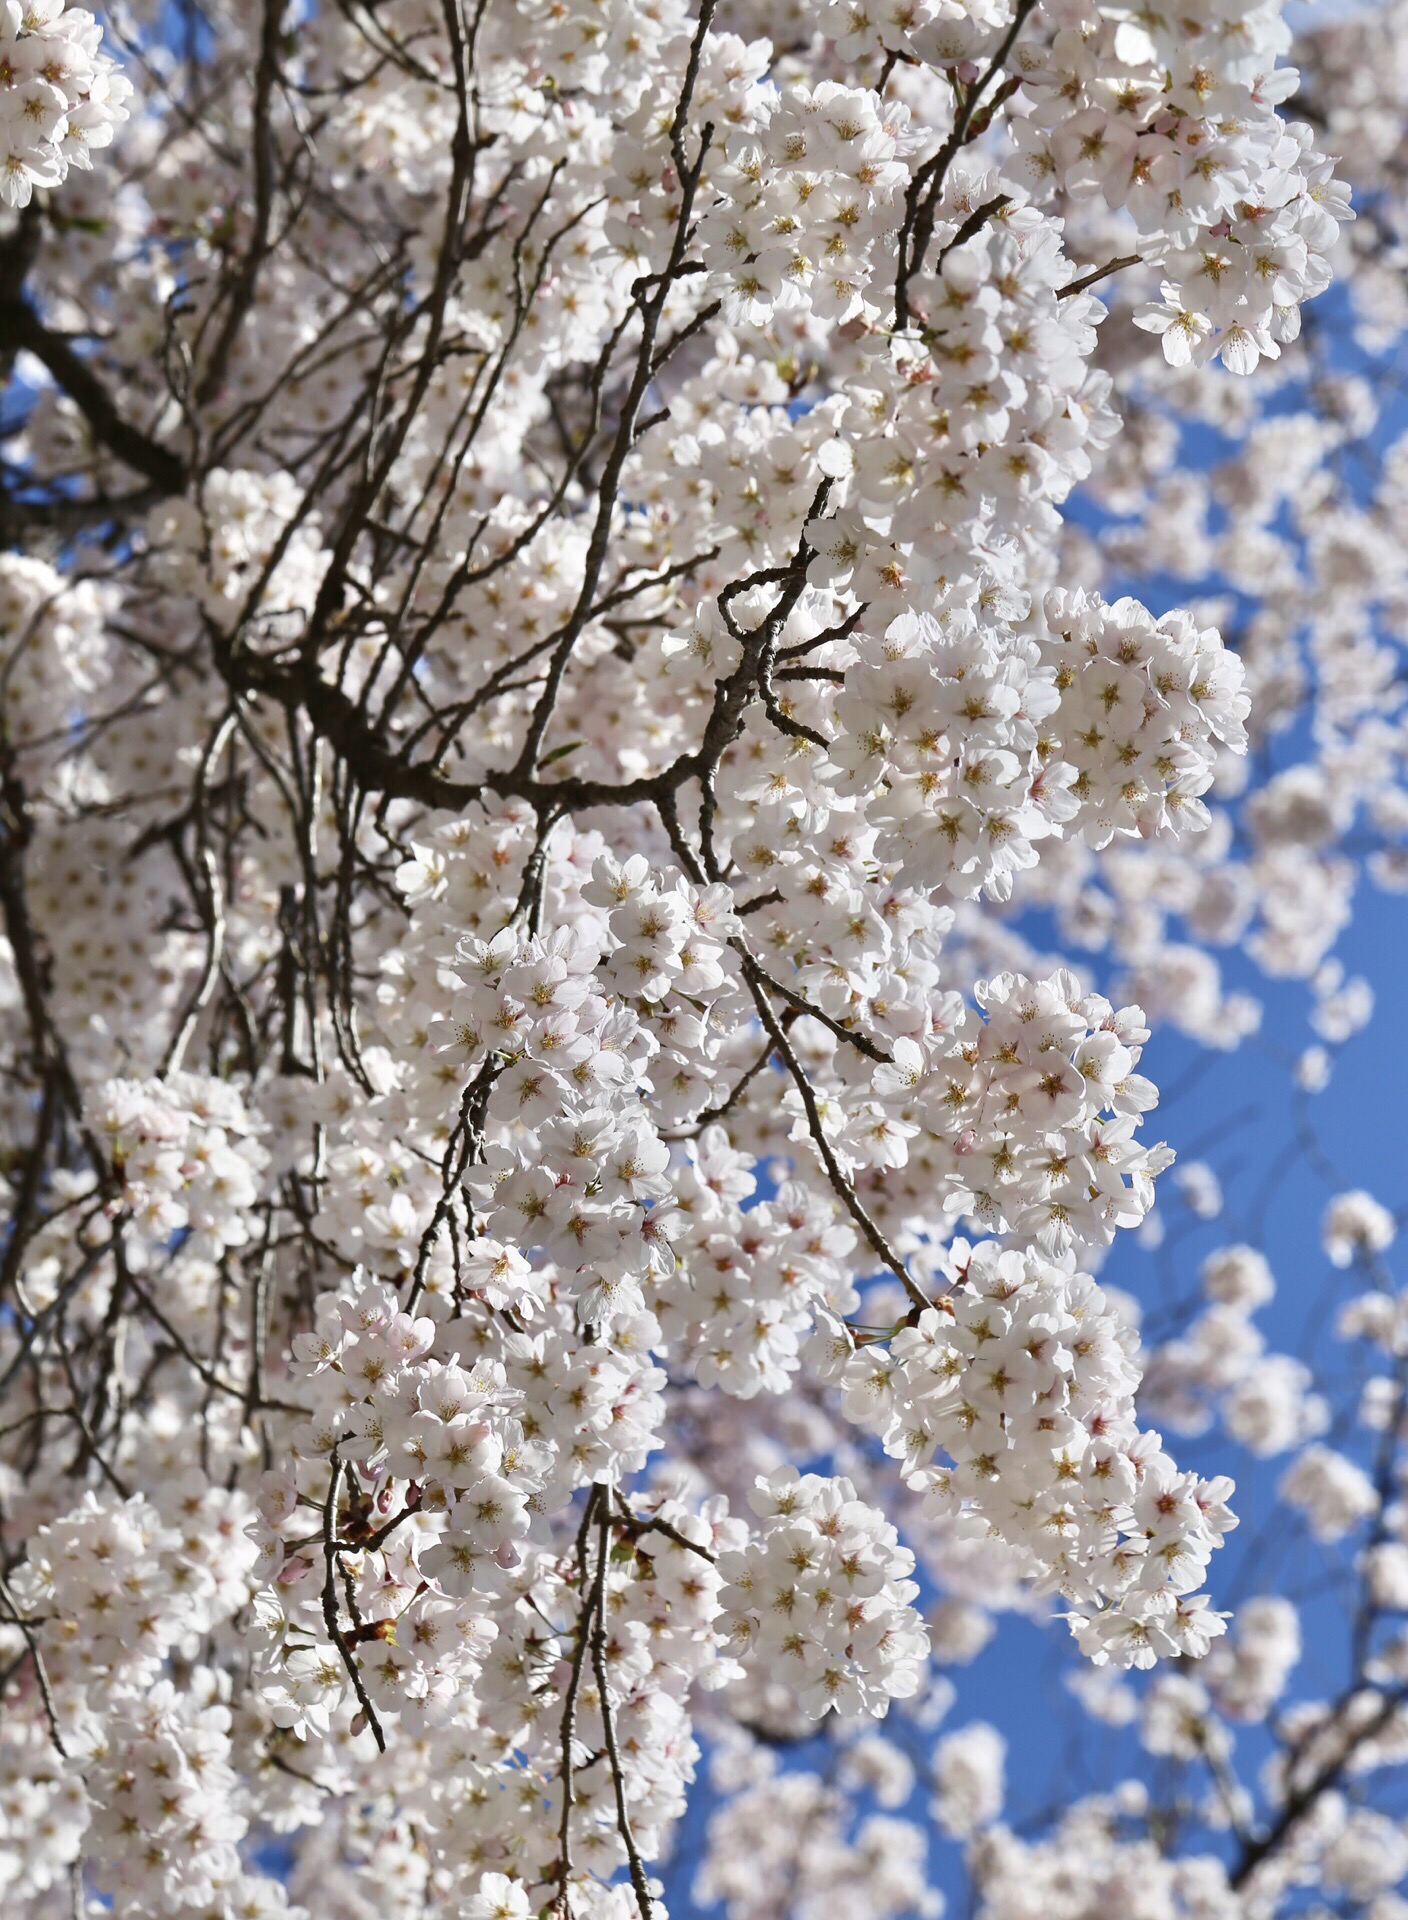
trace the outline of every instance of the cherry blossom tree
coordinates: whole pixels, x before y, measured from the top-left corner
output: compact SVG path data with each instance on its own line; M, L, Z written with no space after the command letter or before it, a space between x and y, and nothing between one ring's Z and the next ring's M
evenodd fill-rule
M1276 1349L1276 1277L1254 1230L1173 1271L1157 1317L1099 1275L1118 1243L1153 1245L1171 1206L1218 1216L1217 1173L1156 1141L1142 1052L1157 1029L1218 1058L1257 1039L1256 978L1303 981L1310 1030L1284 1062L1301 1156L1327 1165L1312 1106L1373 996L1333 953L1361 886L1407 888L1408 445L1382 402L1408 318L1408 18L1399 3L1293 37L1274 1L1202 0L1168 15L1091 0L123 0L99 21L62 0L0 0L0 340L7 376L0 476L0 1049L5 1105L0 1272L0 1890L8 1917L660 1920L693 1904L739 1919L938 1915L937 1854L961 1855L980 1920L1255 1920L1299 1911L1403 1920L1408 1840L1390 1769L1408 1755L1408 1309L1393 1276L1394 1202L1336 1177L1312 1264L1345 1271L1319 1365ZM1134 1731L1146 1761L1022 1828L1004 1821L1004 1731L951 1713L951 1680L1012 1613L1045 1617L1072 1648L1071 1712ZM1335 1590L1338 1691L1297 1691L1304 1627L1284 1582L1221 1605L1217 1551L1238 1520L1229 1462L1280 1459L1275 1529L1300 1528Z

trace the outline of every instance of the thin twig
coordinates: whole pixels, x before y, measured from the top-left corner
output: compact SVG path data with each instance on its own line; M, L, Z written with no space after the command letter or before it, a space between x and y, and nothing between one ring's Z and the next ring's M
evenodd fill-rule
M4 1577L0 1574L0 1597L25 1641L32 1659L53 1745L61 1758L67 1758L67 1751L60 1732L57 1709L43 1656L32 1627L20 1610Z

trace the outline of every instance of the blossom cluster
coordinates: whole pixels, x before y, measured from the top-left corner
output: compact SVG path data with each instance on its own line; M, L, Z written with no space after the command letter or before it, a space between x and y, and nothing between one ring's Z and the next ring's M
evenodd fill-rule
M117 124L127 119L132 83L101 48L102 27L90 12L61 0L7 0L0 16L0 200L10 207L27 207L36 188L52 188L63 182L70 167L92 168L91 150L109 146Z
M872 1430L931 1504L968 1512L1030 1559L1039 1584L1072 1601L1071 1629L1096 1662L1147 1665L1160 1655L1202 1652L1224 1625L1199 1593L1207 1561L1234 1520L1224 1504L1231 1485L1179 1474L1153 1434L1139 1434L1132 1415L1137 1373L1130 1363L1126 1332L1089 1276L1069 1273L1040 1257L955 1241L945 1262L952 1283L940 1301L881 1347L867 1345L846 1360L840 1374L847 1410Z
M111 1081L96 1090L93 1117L121 1189L121 1206L132 1227L126 1243L133 1266L144 1267L178 1234L194 1255L217 1259L226 1249L246 1244L252 1237L252 1217L267 1156L257 1137L259 1123L230 1082L177 1072L162 1081Z
M720 1570L729 1583L720 1597L730 1620L730 1640L760 1670L796 1690L801 1706L816 1718L831 1709L843 1715L885 1712L890 1699L907 1697L918 1685L917 1663L926 1645L922 1626L910 1603L918 1589L908 1578L914 1559L882 1516L855 1499L853 1484L783 1469L759 1484L749 1503L766 1524L744 1552L723 1557Z
M1313 133L1290 118L1290 37L1274 4L1210 0L1168 19L1090 0L657 0L118 8L109 33L61 0L0 0L0 361L11 370L0 481L0 1429L0 1900L22 1920L68 1909L234 1920L665 1920L667 1878L738 1920L939 1920L930 1835L963 1847L982 1919L1272 1920L1285 1891L1318 1881L1327 1903L1380 1901L1408 1865L1398 1826L1345 1789L1404 1751L1408 1542L1396 1217L1348 1166L1322 1218L1337 1336L1363 1364L1352 1407L1274 1337L1272 1266L1239 1221L1191 1268L1181 1235L1220 1218L1221 1185L1150 1132L1156 1028L1231 1049L1257 1028L1253 972L1304 981L1313 1041L1293 1061L1298 1120L1374 1007L1371 985L1332 952L1362 873L1387 890L1408 878L1407 443L1383 446L1369 384L1317 349L1331 262L1376 248L1363 324L1394 334L1395 83L1331 35L1314 61ZM963 1695L1004 1612L1064 1619L1080 1710L1133 1734L1219 1845L1168 1850L1165 1811L1127 1783L1020 1834L1005 1824L1006 1735ZM1362 1597L1344 1697L1311 1698L1303 1626L1281 1592L1255 1590L1229 1622L1220 1565L1236 1450L1273 1459L1285 1523L1339 1552ZM1384 206L1354 227L1318 128L1348 143ZM1168 1261L1168 1297L1145 1311L1117 1283L1132 1244ZM1275 1745L1254 1792L1232 1779L1244 1725ZM1187 1472L1149 1421L1208 1447ZM709 1821L684 1819L707 1765Z
M1163 334L1165 356L1175 365L1214 354L1233 372L1248 373L1299 331L1299 307L1330 284L1329 253L1349 206L1305 125L1284 122L1277 110L1295 88L1295 70L1277 65L1290 39L1284 22L1270 9L1233 0L1185 18L1135 21L1113 6L1064 9L1048 47L1034 45L1019 57L1024 107L1013 112L1014 177L1123 210L1134 223L1142 257L1159 260L1165 272L1162 308L1141 308L1135 322Z

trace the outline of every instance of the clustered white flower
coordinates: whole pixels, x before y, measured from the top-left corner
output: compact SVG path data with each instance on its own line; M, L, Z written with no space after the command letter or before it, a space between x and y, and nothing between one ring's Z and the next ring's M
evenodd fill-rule
M1231 1244L1208 1256L1201 1269L1202 1289L1210 1301L1175 1339L1162 1343L1149 1354L1143 1388L1145 1404L1178 1432L1204 1432L1216 1416L1228 1432L1258 1458L1272 1457L1305 1443L1325 1431L1331 1417L1325 1398L1312 1390L1314 1375L1308 1364L1291 1356L1267 1351L1264 1337L1251 1316L1275 1297L1276 1285L1265 1257L1249 1245Z
M117 123L127 120L132 84L101 49L102 27L89 11L66 5L65 0L5 0L0 12L0 201L11 207L27 207L36 188L52 188L64 182L70 167L92 168L91 150L111 143Z
M942 1738L935 1748L932 1769L936 1791L935 1812L940 1828L951 1837L965 1839L992 1822L1001 1813L1004 1801L1004 1770L1006 1743L994 1727L976 1720Z
M1327 1208L1322 1223L1322 1240L1328 1259L1338 1268L1348 1267L1357 1259L1370 1259L1391 1247L1396 1237L1397 1225L1392 1214L1366 1190L1351 1190L1336 1195Z
M1024 108L1014 113L1015 178L1039 190L1057 182L1073 200L1098 199L1132 220L1140 254L1164 267L1163 304L1140 309L1135 323L1162 334L1165 356L1174 367L1215 354L1233 372L1246 374L1299 333L1299 307L1330 284L1329 254L1350 208L1305 124L1283 122L1277 110L1295 88L1295 71L1278 65L1291 36L1276 11L1240 0L1221 0L1186 17L1134 17L1116 7L1080 6L1059 9L1049 48L1034 46L1019 56Z
M1156 1920L1236 1920L1242 1909L1222 1861L1211 1853L1166 1857L1152 1840L1137 1833L1137 1821L1147 1806L1144 1790L1130 1781L1113 1794L1077 1801L1048 1836L1031 1843L1000 1824L982 1836L974 1865L981 1896L977 1911L983 1920L1004 1920L1036 1910L1057 1920L1096 1920L1112 1911L1133 1907Z
M1095 1276L1122 1235L1158 1241L1169 1149L1140 1133L1159 1092L1139 1068L1156 1024L1236 1047L1261 1013L1212 950L1309 982L1316 1045L1295 1068L1307 1101L1374 1005L1330 949L1350 915L1363 830L1376 884L1408 884L1407 713L1390 632L1408 633L1408 441L1387 449L1364 499L1330 476L1375 429L1368 383L1330 371L1304 406L1281 365L1231 384L1295 340L1350 210L1317 134L1287 119L1289 35L1274 4L1211 0L1167 18L1085 0L734 0L715 17L680 0L203 8L178 31L156 0L114 14L139 104L91 16L56 0L0 0L0 344L20 408L0 474L0 832L0 1397L0 1902L29 1920L94 1899L135 1920L666 1920L660 1880L703 1759L716 1797L695 1892L736 1920L939 1920L923 1821L966 1847L982 1920L1268 1920L1285 1888L1312 1881L1378 1920L1408 1861L1400 1826L1316 1779L1404 1752L1408 1514L1395 1466L1408 1316L1384 1275L1396 1216L1361 1189L1331 1198L1322 1252L1365 1283L1335 1324L1374 1359L1357 1409L1375 1458L1341 1433L1313 1372L1253 1324L1276 1295L1267 1259L1236 1241L1203 1262L1199 1305L1142 1350L1137 1307ZM1261 1789L1287 1831L1239 1894L1220 1855L1167 1852L1133 1783L1023 1837L1003 1824L1007 1743L985 1719L936 1730L1003 1610L1069 1624L1085 1710L1216 1787L1201 1817L1245 1841L1258 1808L1228 1784L1236 1725L1271 1723L1280 1745ZM1204 1586L1233 1517L1228 1477L1182 1471L1135 1405L1146 1419L1288 1460L1279 1496L1318 1542L1343 1542L1368 1599L1353 1685L1341 1702L1287 1699L1303 1644L1295 1609L1263 1592L1229 1621ZM1216 1173L1195 1162L1175 1191L1198 1223L1223 1211ZM1211 474L1176 465L1184 421L1222 435ZM1397 164L1382 116L1357 138L1376 182ZM1408 323L1384 274L1368 283L1389 334Z
M940 1510L967 1511L1028 1560L1038 1586L1072 1600L1071 1629L1096 1663L1147 1666L1159 1655L1202 1652L1224 1624L1198 1592L1210 1554L1234 1521L1225 1504L1231 1484L1179 1473L1154 1436L1137 1431L1132 1397L1137 1381L1122 1327L1092 1280L1028 1254L958 1241L945 1260L951 1283L940 1303L894 1335L887 1350L867 1345L845 1362L840 1376L849 1415L877 1432L912 1486ZM940 1450L953 1464L934 1464Z
M162 1671L173 1654L193 1664L204 1639L249 1603L256 1551L246 1532L252 1512L245 1494L215 1486L195 1467L165 1477L161 1511L140 1493L121 1499L107 1488L31 1534L28 1561L11 1575L10 1594L20 1617L33 1619L51 1699L67 1733L57 1773L33 1751L27 1804L10 1812L16 1846L7 1878L15 1899L44 1894L83 1855L93 1862L97 1887L132 1913L152 1920L180 1902L229 1920L248 1912L271 1916L289 1910L281 1885L245 1868L236 1845L250 1824L231 1756L229 1676L198 1666L180 1689ZM17 1822L30 1820L33 1838L22 1842Z
M854 1486L844 1478L829 1480L785 1468L760 1483L748 1502L765 1524L744 1550L724 1557L720 1570L729 1583L722 1594L732 1644L761 1672L795 1691L802 1706L816 1718L827 1712L883 1714L891 1698L905 1698L918 1687L918 1663L926 1648L925 1633L911 1602L919 1589L908 1577L915 1562L883 1517L856 1499Z
M193 1256L216 1260L228 1249L245 1245L251 1237L251 1217L268 1157L256 1136L258 1124L233 1084L205 1076L177 1073L164 1080L108 1082L96 1091L93 1116L121 1185L121 1204L131 1265L143 1269L179 1234Z
M222 1700L217 1675L198 1667L181 1691L164 1679L116 1713L93 1738L91 1752L84 1755L84 1779L92 1811L89 1839L99 1861L96 1883L118 1910L152 1920L178 1903L227 1920L253 1914L260 1920L301 1920L307 1909L291 1905L279 1880L245 1870L238 1847L249 1825L240 1805L239 1779L230 1763L231 1708Z
M33 749L45 742L52 751L63 744L67 728L81 716L83 705L109 680L111 662L103 631L105 619L118 611L120 596L97 581L65 579L52 564L36 556L8 553L0 557L0 632L5 638L6 729L10 739Z
M867 1813L849 1834L846 1796L814 1772L801 1767L779 1767L776 1754L737 1731L722 1744L710 1763L714 1786L728 1796L710 1819L707 1851L693 1890L700 1902L722 1903L729 1920L767 1920L786 1901L801 1920L823 1920L841 1902L884 1920L915 1914L923 1920L939 1920L943 1898L929 1885L923 1829L915 1822L882 1811Z

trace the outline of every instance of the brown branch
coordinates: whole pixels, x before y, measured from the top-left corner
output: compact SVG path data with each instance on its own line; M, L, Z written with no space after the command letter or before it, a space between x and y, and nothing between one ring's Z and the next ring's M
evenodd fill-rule
M992 113L980 119L977 113L984 94L1000 72L1037 0L1018 0L1013 19L986 69L969 88L960 91L953 129L935 154L915 172L905 196L905 215L898 238L895 301L895 329L902 332L910 322L908 282L922 266L933 235L938 201L950 165L962 147L985 130Z
M264 0L259 59L255 76L252 124L252 151L254 182L254 209L251 235L230 290L230 300L206 367L195 388L195 401L206 405L218 392L237 336L254 303L259 272L271 252L270 233L274 198L275 148L272 127L272 97L279 70L279 52L287 0Z
M635 1840L629 1814L624 1771L614 1731L606 1662L606 1641L604 1575L610 1552L610 1515L607 1499L603 1497L599 1506L599 1567L595 1615L590 1637L593 1669L598 1691L605 1743L611 1771L617 1817L617 1828L626 1852L630 1878L641 1920L653 1920L653 1904L642 1858Z
M1262 1862L1273 1854L1327 1790L1335 1786L1358 1747L1384 1730L1408 1699L1408 1688L1386 1694L1371 1719L1351 1730L1337 1755L1323 1763L1302 1787L1290 1793L1275 1821L1262 1835L1245 1843L1229 1875L1229 1885L1238 1891ZM1339 1704L1336 1717L1343 1715L1354 1695Z
M590 1594L579 1612L574 1649L564 1698L560 1737L562 1752L561 1778L562 1787L557 1874L558 1891L553 1910L564 1920L570 1915L568 1885L573 1871L571 1836L574 1767L573 1752L577 1703L590 1632L590 1624L604 1588L607 1561L604 1553L599 1558ZM589 1493L576 1544L577 1575L579 1582L584 1572L586 1543L598 1506L606 1498L604 1488L594 1484Z
M921 1311L933 1306L858 1196L853 1185L842 1170L825 1131L812 1085L772 1008L765 990L759 982L750 978L750 987L762 1022L797 1087L805 1112L809 1131L833 1189L882 1263L899 1279L911 1301Z
M51 1741L60 1757L66 1759L68 1754L60 1732L56 1705L43 1656L31 1624L21 1612L4 1577L0 1574L0 1597L24 1639L34 1665L36 1677L45 1711Z
M1068 282L1057 290L1057 299L1063 299L1081 292L1109 276L1125 268L1142 264L1142 256L1137 253L1114 258L1101 266L1090 270Z
M162 496L183 491L186 481L185 463L178 455L127 421L87 361L81 358L65 338L47 328L24 300L13 294L0 300L0 349L27 350L40 360L57 383L78 407L98 440L133 470L143 475Z
M356 1657L339 1623L335 1576L338 1548L335 1537L334 1518L341 1464L339 1450L335 1445L329 1459L329 1487L323 1510L322 1539L326 1570L321 1599L324 1622L330 1638L338 1652L379 1751L386 1752L386 1741L379 1720L364 1684Z

